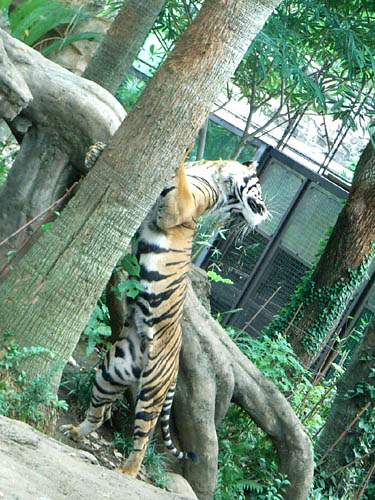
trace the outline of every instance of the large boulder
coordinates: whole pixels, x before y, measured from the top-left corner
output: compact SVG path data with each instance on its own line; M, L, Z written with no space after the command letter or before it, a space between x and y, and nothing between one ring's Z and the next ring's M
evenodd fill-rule
M126 476L116 471L109 470L97 464L96 458L88 452L75 449L61 443L39 432L25 423L0 416L0 497L9 500L89 500L99 500L115 498L130 498L134 500L189 500L186 496L173 494L132 478Z

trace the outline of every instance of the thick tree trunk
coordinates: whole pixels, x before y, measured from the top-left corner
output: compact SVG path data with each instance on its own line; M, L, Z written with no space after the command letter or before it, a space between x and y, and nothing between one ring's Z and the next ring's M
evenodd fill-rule
M243 408L259 427L265 431L273 442L278 455L280 472L287 475L291 484L283 497L292 500L306 500L311 483L313 471L313 455L310 441L289 404L272 383L241 353L222 328L203 307L191 287L189 285L183 320L183 341L180 359L180 367L174 409L174 418L176 429L184 448L194 450L200 458L199 468L189 463L184 463L184 474L201 500L212 500L216 484L218 442L215 428L225 416L231 400Z
M353 453L355 445L359 445L360 439L364 431L360 427L360 421L366 421L372 408L362 412L373 399L373 376L375 369L375 324L374 320L357 346L344 374L340 379L337 385L337 393L328 419L316 447L317 451L321 457L325 457L322 462L321 467L322 471L330 474L355 458ZM362 418L356 418L360 413Z
M261 4L252 0L207 0L194 21L176 44L175 48L164 64L150 81L135 108L115 134L95 166L83 181L79 191L50 229L42 235L4 283L0 292L0 322L4 330L12 332L17 343L22 346L39 345L58 353L62 365L68 359L115 264L142 220L173 173L187 147L192 142L211 108L215 97L234 70L251 41L280 0L270 0ZM39 360L25 360L23 366L28 376L49 373L54 362L46 357ZM11 39L4 33L3 39L13 47L21 43ZM61 368L55 370L55 382L60 381ZM31 49L24 47L25 59Z
M289 340L298 358L304 365L308 366L329 338L345 310L358 285L366 278L369 261L368 256L373 257L374 253L371 242L375 241L375 151L370 141L360 158L356 169L350 194L345 206L339 216L329 240L311 279L295 299L293 308L289 308L289 315L274 323L279 330L283 331L301 303L302 307L289 331Z
M111 93L114 94L126 75L152 27L157 16L166 0L149 0L146 2L139 2L139 0L127 0L121 9L108 31L104 39L93 56L82 76L86 78L94 81Z
M60 197L84 168L84 157L88 147L95 142L108 140L119 126L125 115L123 108L112 96L94 83L72 74L11 37L0 29L0 116L11 122L13 128L24 136L21 147L14 164L0 192L0 242L28 221L38 215ZM0 247L0 269L7 261L7 253L18 248L28 236L28 232L24 232Z

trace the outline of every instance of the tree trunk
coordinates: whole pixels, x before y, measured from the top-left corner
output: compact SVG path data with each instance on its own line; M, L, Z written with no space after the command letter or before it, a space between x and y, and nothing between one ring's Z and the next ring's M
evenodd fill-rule
M322 345L327 342L345 310L356 289L367 276L367 269L374 255L373 241L375 241L375 151L370 141L357 165L349 197L338 218L323 254L311 278L304 281L301 287L294 296L291 303L281 312L280 317L271 324L271 328L280 331L285 331L296 312L302 301L303 305L295 318L293 325L289 329L289 340L298 358L305 366L309 365L320 352Z
M158 14L166 0L149 0L146 2L139 2L139 0L127 0L121 9L108 31L104 39L93 56L82 76L86 78L94 81L111 93L114 94L125 77L151 29Z
M76 195L50 229L41 236L3 284L0 293L0 321L4 330L13 333L15 341L21 346L39 345L57 353L62 365L68 359L115 264L142 220L173 173L186 149L190 145L207 116L217 95L239 62L251 41L279 1L271 0L261 5L253 0L207 0L198 15L177 43L172 53L150 81L137 104L113 137L94 168L88 173ZM48 356L37 360L28 359L23 362L23 367L28 376L49 373L54 363ZM4 34L3 39L13 47L22 47L25 60L32 50ZM59 383L62 366L55 369L55 383Z
M120 271L113 272L106 286L106 304L108 308L110 319L110 324L112 333L108 341L112 344L116 341L122 332L126 316L126 306L124 293L120 293L120 299L118 296L113 290L113 288L117 288L121 281L127 278L127 273L123 273Z
M332 408L316 448L321 457L326 456L322 462L321 469L328 474L333 472L355 458L353 452L357 444L358 447L363 430L359 424L368 418L371 408L367 412L361 412L373 398L373 376L375 369L375 322L373 321L355 350L345 372L340 379L337 385L337 393L333 403ZM363 418L355 418L361 413Z
M111 93L115 93L131 67L134 60L152 27L159 12L166 0L154 0L146 2L140 4L138 0L128 0L122 7L108 31L105 37L90 61L82 76L91 80L100 85ZM119 300L116 294L111 291L112 286L117 286L120 280L118 273L113 273L107 285L107 306L109 311L112 334L109 340L112 344L117 340L122 330L126 313L126 306L123 300Z
M311 443L299 421L287 401L270 381L266 379L244 354L237 348L222 328L203 307L191 287L189 285L183 319L183 339L176 396L173 410L177 433L185 449L193 449L200 458L199 468L187 462L183 464L183 474L193 487L200 500L212 500L216 484L218 445L216 427L224 417L231 401L242 407L260 428L265 431L272 441L278 454L280 474L287 474L290 484L283 498L294 500L306 500L311 483L313 471L313 456Z
M14 164L0 192L0 240L3 240L28 221L38 215L59 198L84 169L84 157L88 147L95 142L108 140L119 126L125 115L123 108L111 95L92 82L83 79L67 71L11 37L0 29L0 116L11 122L13 128L24 136L21 147ZM7 253L11 250L16 250L26 239L29 233L23 232L0 248L0 269L7 261ZM36 225L27 228L31 231Z

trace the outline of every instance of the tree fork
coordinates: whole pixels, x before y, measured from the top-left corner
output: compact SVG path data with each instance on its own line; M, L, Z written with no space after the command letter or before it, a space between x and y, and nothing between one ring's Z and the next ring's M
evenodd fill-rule
M237 347L222 328L203 307L189 284L183 319L183 341L180 359L180 366L174 410L174 420L178 435L186 449L194 449L200 460L199 468L189 463L184 463L184 474L201 500L211 500L216 486L218 443L215 429L224 417L231 401L241 406L260 428L265 431L275 446L279 460L279 472L287 475L290 483L283 497L289 500L306 500L311 483L313 471L313 455L311 442L298 419L287 401L270 380L266 379L244 354Z

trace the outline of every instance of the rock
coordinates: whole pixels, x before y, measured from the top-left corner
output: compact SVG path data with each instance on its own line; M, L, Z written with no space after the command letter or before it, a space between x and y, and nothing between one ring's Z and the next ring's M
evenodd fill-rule
M165 474L168 481L168 485L167 489L171 492L180 494L192 499L198 499L192 488L189 483L184 477L179 474L169 472Z
M0 416L0 499L11 500L97 500L105 498L132 498L132 500L187 500L192 497L187 495L183 496L165 491L122 474L91 463L93 458L91 454L79 451L61 443L41 433L24 423Z

